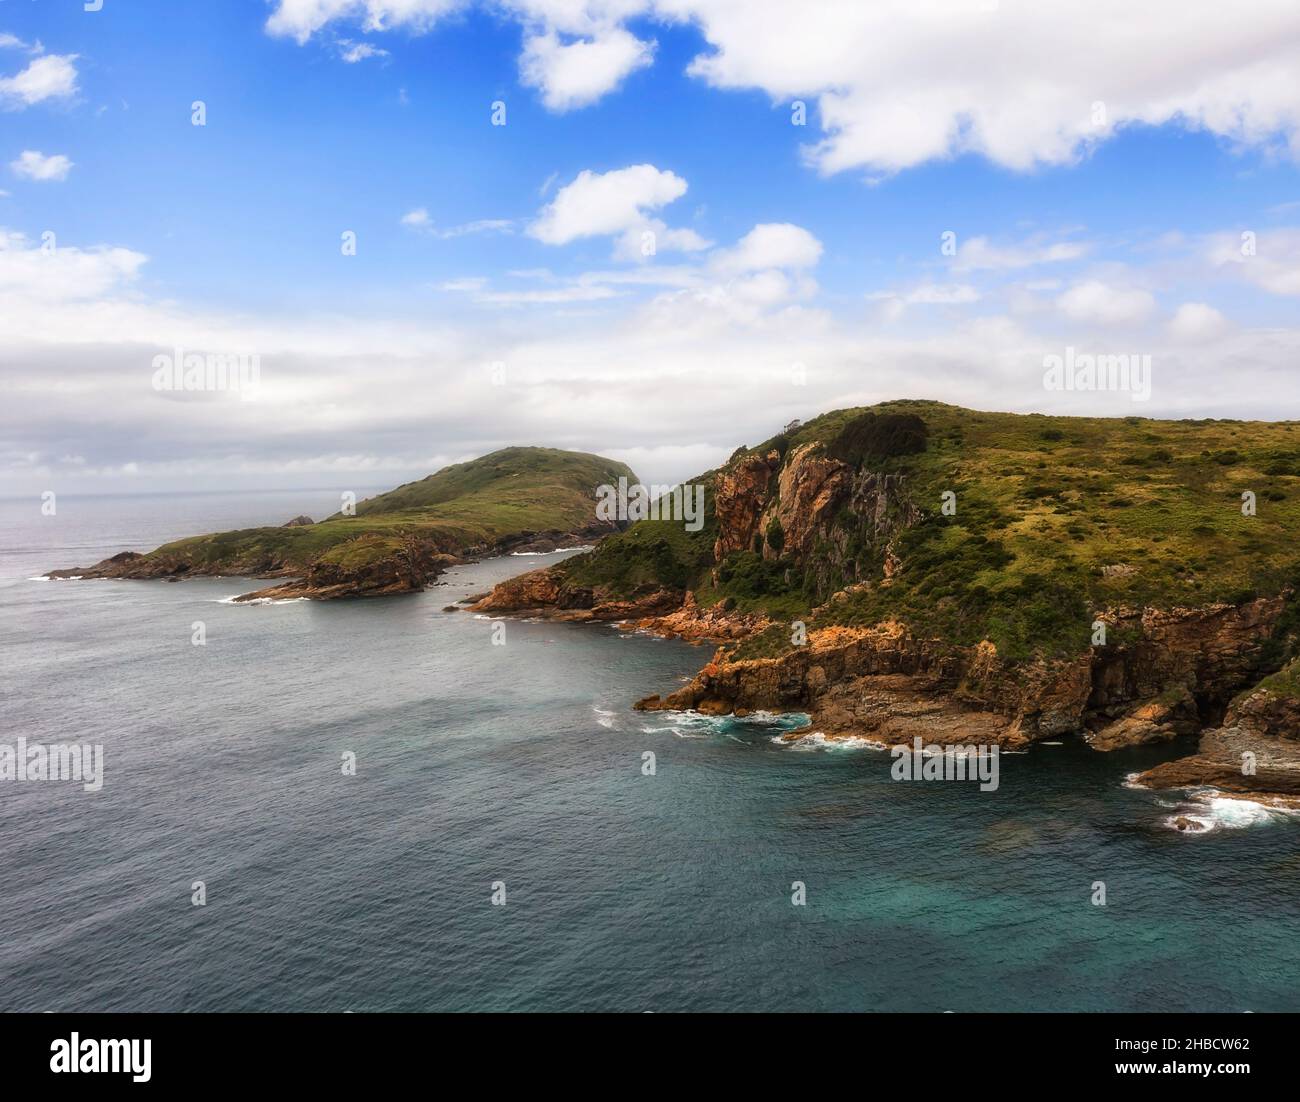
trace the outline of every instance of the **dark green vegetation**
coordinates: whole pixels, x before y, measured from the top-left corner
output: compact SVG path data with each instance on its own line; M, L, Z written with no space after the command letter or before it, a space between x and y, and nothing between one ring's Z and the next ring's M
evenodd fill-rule
M898 491L885 502L889 521L878 531L843 501L811 551L798 558L788 552L789 535L766 523L753 548L712 561L717 522L712 507L713 472L705 476L710 506L704 531L691 537L676 524L644 522L603 542L598 552L570 560L563 569L587 584L600 582L622 596L654 583L693 588L703 607L730 597L741 610L762 609L780 620L807 616L810 628L839 624L865 626L896 618L922 633L969 645L989 638L1006 657L1075 655L1088 647L1094 616L1103 609L1196 606L1274 594L1300 582L1300 425L1293 423L1083 418L977 412L936 403L910 401L832 412L750 449L738 449L720 473L729 472L751 455L777 451L784 462L806 443L860 471L898 476ZM773 653L789 644L784 629L746 640L740 654ZM944 516L941 504L946 491L956 494L956 514ZM1256 496L1257 516L1242 515L1242 494ZM885 578L886 556L892 556L897 570ZM914 508L918 522L903 520Z
M706 483L704 525L698 533L687 532L680 521L660 520L643 520L615 536L607 537L592 551L565 561L558 567L573 584L603 588L622 596L662 587L682 589L695 587L713 562L712 551L717 529L712 483L713 471L693 481Z
M595 523L595 489L601 484L616 484L620 476L636 481L636 477L626 465L593 455L547 448L513 447L445 468L425 478L356 504L356 517L337 514L312 526L258 528L187 538L160 547L146 557L184 559L195 566L229 563L233 574L241 564L278 563L285 569L304 569L317 558L353 570L398 554L413 541L450 553L489 548L502 540L528 533L581 531Z

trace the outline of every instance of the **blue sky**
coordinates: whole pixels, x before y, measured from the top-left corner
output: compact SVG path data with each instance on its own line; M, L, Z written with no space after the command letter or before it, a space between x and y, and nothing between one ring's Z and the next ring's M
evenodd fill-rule
M917 395L999 408L1131 413L1132 395L1045 393L1041 358L1065 345L1153 355L1157 381L1143 414L1294 417L1300 225L1300 18L1291 5L1255 0L1227 14L1213 5L1021 4L947 0L923 18L886 3L868 17L825 2L803 12L759 2L738 15L720 0L458 3L448 0L240 0L215 5L109 0L95 13L80 4L0 0L0 291L0 384L9 394L0 443L0 492L87 491L391 481L500 445L533 442L615 453L654 479L685 478L788 419L843 404ZM266 385L257 403L158 394L148 386L151 356L179 342L194 350L258 352ZM660 246L651 258L627 251L649 229ZM509 365L507 386L482 385L489 364ZM55 233L58 253L36 268L43 233ZM1257 252L1233 256L1242 232L1257 235ZM1148 45L1136 67L1128 50L1145 29ZM342 232L357 233L356 256L340 254ZM793 101L807 103L807 125L791 125ZM192 101L205 102L206 126L191 125ZM506 104L506 126L490 123L495 101ZM944 231L955 234L957 256L940 251Z

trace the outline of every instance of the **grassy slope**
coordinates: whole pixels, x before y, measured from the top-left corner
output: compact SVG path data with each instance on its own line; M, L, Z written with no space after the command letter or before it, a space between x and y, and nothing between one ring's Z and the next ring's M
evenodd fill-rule
M291 567L303 567L320 556L353 566L389 555L400 547L402 537L412 533L445 546L467 547L492 542L516 533L553 530L574 531L594 522L594 488L624 476L636 481L628 466L593 455L545 448L508 448L466 463L450 466L428 477L358 503L355 518L338 514L310 527L249 529L188 538L159 547L152 556L184 556L201 563L241 561L268 555L282 558Z
M877 413L918 414L930 431L926 451L870 464L872 470L904 472L910 497L926 514L921 524L902 533L894 546L904 565L891 585L857 589L816 616L814 624L871 624L896 616L917 628L964 644L990 638L1006 656L1077 653L1088 645L1094 612L1106 607L1197 605L1278 591L1285 583L1300 581L1300 425L1292 423L1081 418L975 412L932 402L891 402L872 408ZM807 613L828 596L811 588L800 563L766 563L750 552L731 556L719 587L708 587L710 527L688 541L661 522L658 534L642 523L604 543L597 558L567 564L575 576L587 581L646 576L645 544L662 542L675 576L690 575L703 605L730 595L742 607L761 607L784 619ZM808 441L829 444L863 409L831 412L750 452L784 446L786 455ZM841 583L882 580L884 547L860 546ZM789 635L784 629L745 644L747 653L772 653ZM1258 496L1258 516L1242 516L1241 493L1249 489ZM941 493L957 493L957 516L941 516ZM1103 575L1103 566L1135 567L1135 572Z

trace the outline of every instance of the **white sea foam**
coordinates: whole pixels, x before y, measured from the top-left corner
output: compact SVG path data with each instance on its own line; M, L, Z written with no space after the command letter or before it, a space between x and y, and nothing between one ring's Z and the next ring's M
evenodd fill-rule
M226 598L212 599L207 603L217 603L229 605L239 604L246 605L279 605L295 603L310 600L306 597L280 598L264 597L240 601L241 593Z
M788 740L782 736L777 736L770 739L774 744L795 752L807 752L821 750L831 751L882 750L889 749L886 745L875 740L859 736L828 738L823 732L811 732L793 740Z
M593 705L592 708L597 717L597 721L599 725L607 729L614 729L617 724L617 712L610 710L603 709Z
M559 548L551 551L543 552L527 552L519 551L508 553L513 557L543 557L571 551L586 551L593 550L594 545L583 545L578 547L566 548Z
M808 722L807 716L801 713L782 714L760 711L739 718L733 715L710 716L691 710L663 711L651 714L662 718L663 726L642 726L642 732L649 734L670 732L676 737L686 739L707 739L719 736L745 745L753 741L737 734L750 729L757 729L757 734L772 729L787 731L801 727Z
M1191 793L1187 802L1162 820L1162 825L1178 832L1177 819L1183 818L1199 825L1202 830L1194 831L1183 829L1181 833L1197 834L1264 826L1300 818L1300 809L1280 808L1249 799L1228 797L1213 789L1206 789Z
M53 580L48 576L36 576L26 579L29 581L47 582Z

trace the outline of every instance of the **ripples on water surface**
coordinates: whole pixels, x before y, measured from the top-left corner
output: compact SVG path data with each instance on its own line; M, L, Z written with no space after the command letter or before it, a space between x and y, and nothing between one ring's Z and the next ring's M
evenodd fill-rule
M551 559L515 557L459 568L426 594L390 600L239 606L226 601L258 583L224 578L165 583L27 581L50 567L88 564L125 547L147 547L180 534L326 513L336 494L61 501L55 528L32 502L0 502L0 678L7 740L86 741L105 745L104 791L48 783L0 786L0 1010L766 1010L1300 1010L1300 824L1249 805L1131 790L1124 777L1185 747L1100 755L1070 741L1002 759L1000 789L982 795L974 784L890 782L888 755L868 748L789 746L776 738L797 719L714 720L685 713L632 713L631 700L681 684L710 651L606 627L508 622L506 646L491 646L491 623L442 606ZM1170 817L1188 810L1219 828L1193 838L1170 830ZM208 906L190 906L193 880L207 882ZM192 621L206 622L207 647L190 646ZM507 906L488 904L495 880L507 882ZM344 751L358 754L358 776L340 775ZM1108 906L1089 904L1095 880L1106 881ZM794 880L807 884L808 906L790 905ZM656 754L657 775L642 775L643 751Z

